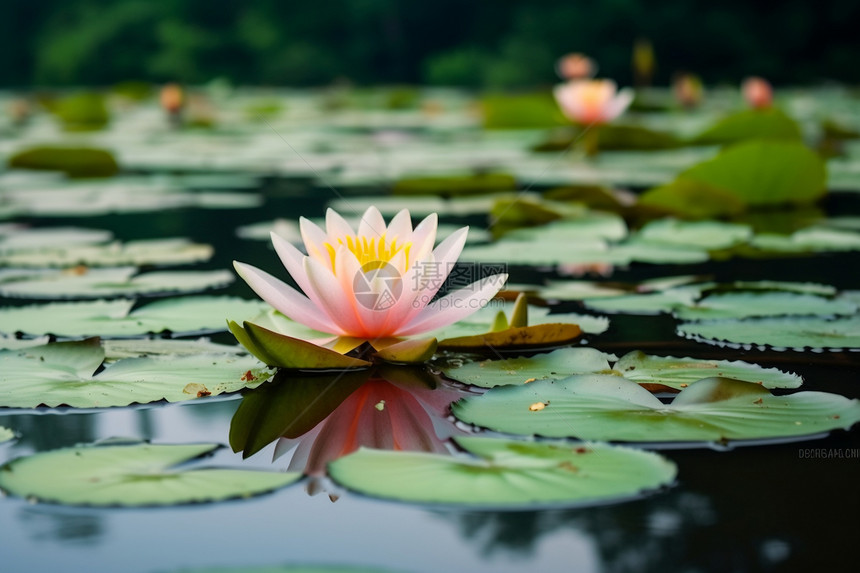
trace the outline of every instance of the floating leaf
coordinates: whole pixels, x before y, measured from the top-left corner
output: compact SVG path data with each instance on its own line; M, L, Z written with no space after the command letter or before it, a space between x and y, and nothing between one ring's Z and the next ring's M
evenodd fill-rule
M860 317L854 316L829 320L818 317L792 317L710 321L683 323L676 329L679 335L699 341L715 343L725 342L738 345L772 346L776 348L811 349L827 349L860 348Z
M692 143L705 145L733 143L748 139L772 139L798 141L802 140L802 134L797 123L778 108L753 109L736 112L723 118L694 138Z
M732 205L730 197L733 197L743 205L755 206L808 203L820 198L826 191L826 171L824 162L813 152L800 143L771 141L752 141L728 147L714 158L695 165L679 174L675 182L647 192L639 199L642 205L665 208L672 212L684 213L684 206L693 206L690 215L717 215L737 213L737 205ZM709 205L717 210L711 211Z
M113 239L113 232L103 230L69 227L30 228L14 226L10 226L8 230L0 229L0 254L6 254L23 250L50 248L60 245L67 247L104 243Z
M435 176L408 178L401 179L393 184L392 191L393 195L441 195L446 196L479 195L516 189L516 180L513 175L502 173L478 173L473 175L461 176Z
M722 249L746 242L752 237L752 229L747 225L714 221L689 222L672 219L663 219L648 223L639 231L637 238L642 241L684 246L690 246L708 250Z
M259 385L270 377L271 373L252 357L231 353L183 355L179 356L161 355L122 359L108 364L94 375L105 359L105 352L96 338L82 341L55 343L18 350L0 350L0 406L22 408L69 406L79 408L94 408L118 406L163 400L174 402L221 394Z
M48 451L16 459L0 467L0 488L13 495L29 499L66 505L107 506L156 506L218 501L261 494L289 485L301 478L302 474L214 468L188 469L171 469L212 452L220 446L212 444L173 445L135 444L131 445L92 445Z
M70 177L109 177L118 173L119 167L113 155L108 151L102 149L78 147L40 146L18 151L10 157L8 161L9 167L13 168L58 171L64 172Z
M539 380L558 380L576 374L605 371L611 369L607 360L611 357L593 348L561 348L545 354L540 354L530 357L521 357L497 360L473 361L467 362L460 366L441 368L446 376L466 384L488 388L503 385L515 385L533 382Z
M712 294L688 306L682 306L674 309L674 315L683 320L698 320L795 315L837 316L854 314L857 310L857 305L843 300L832 300L815 295L786 292L742 293L720 293Z
M0 253L0 265L24 267L69 267L74 265L97 266L136 265L167 265L186 264L209 260L213 253L213 248L209 245L193 243L186 239L174 238L135 241L97 245L75 245L59 241L52 246L43 246L25 250L17 248L14 252ZM5 250L5 243L0 243L0 251Z
M83 337L87 336L120 337L164 332L181 333L226 330L225 318L243 320L270 308L265 302L234 297L191 296L154 301L131 310L136 301L123 299L80 302L67 302L0 308L0 328L7 332L22 332L29 335L50 334L62 337Z
M102 345L104 349L106 361L115 361L121 359L148 356L180 356L204 354L233 354L242 355L248 353L241 346L212 343L208 339L186 340L157 338L155 339L131 339L103 340Z
M319 369L337 369L362 368L370 366L369 362L347 356L300 339L293 338L265 328L250 322L245 321L242 328L235 321L229 324L231 332L236 336L240 343L261 360L269 365L281 368L314 370Z
M142 295L151 296L173 293L199 291L228 285L235 280L233 273L225 270L203 271L157 271L137 274L137 269L133 267L97 268L76 267L69 269L48 272L35 270L29 274L19 275L13 280L0 280L0 295L13 298L50 299L84 299L105 297Z
M414 364L427 362L434 354L438 345L436 338L429 338L425 339L412 339L406 340L396 343L378 351L375 355L376 358L388 362L407 364Z
M560 381L540 381L526 385L496 387L481 396L462 399L451 406L455 416L463 421L506 433L555 437L574 437L585 440L648 442L671 441L715 441L809 436L840 428L847 429L860 420L860 402L839 395L819 392L801 392L784 396L775 396L758 384L722 378L708 378L695 382L680 392L671 404L664 404L640 385L620 377L594 374L576 376ZM528 406L540 401L548 406L539 410L531 410Z
M547 286L539 289L536 294L545 300L552 300L567 301L619 296L626 295L627 291L623 289L605 285L606 284L589 281L548 281Z
M551 93L547 92L510 95L512 94L495 94L484 96L481 100L481 108L485 129L530 129L563 126L569 123L562 114L554 100Z
M676 474L675 465L655 453L600 444L535 443L475 437L458 437L456 442L478 458L454 457L436 454L362 449L329 464L329 475L343 486L367 495L410 502L449 504L471 507L527 508L544 505L559 506L626 498L672 483Z
M626 378L643 385L658 385L680 390L703 378L713 377L730 378L760 384L767 388L796 388L801 386L803 380L800 376L774 368L765 368L756 364L740 361L711 360L692 358L679 358L648 355L640 351L632 351L621 358L612 368Z
M756 234L751 241L752 246L767 251L792 253L854 251L860 250L860 233L848 230L822 227L811 227L796 231L790 235L784 235L769 233Z
M671 312L678 308L693 305L700 295L703 285L690 285L667 289L661 292L651 292L611 297L589 298L583 302L589 308L603 312L614 313L641 314L650 315Z
M583 332L577 324L547 323L530 326L509 328L505 330L470 336L445 339L439 342L439 348L446 350L454 350L462 352L489 349L517 349L542 348L572 344L581 338Z

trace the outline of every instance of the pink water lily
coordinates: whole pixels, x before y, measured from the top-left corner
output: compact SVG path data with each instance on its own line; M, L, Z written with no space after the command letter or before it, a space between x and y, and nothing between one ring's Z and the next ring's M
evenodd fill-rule
M626 89L618 90L615 81L605 79L603 80L582 80L572 81L556 86L554 93L556 100L565 116L573 122L587 125L608 123L623 113L633 100L634 95L632 90Z
M760 77L748 77L743 82L741 86L741 92L748 105L754 109L765 109L771 107L773 100L773 90L771 84L766 80Z
M416 335L452 324L479 310L500 290L507 278L504 273L482 279L431 302L451 271L465 244L468 227L460 228L434 248L438 217L433 213L413 228L408 210L401 210L387 225L377 208L371 207L365 211L356 232L334 209L327 210L325 230L305 218L300 218L300 229L307 255L273 232L272 241L283 264L304 294L264 271L247 264L233 261L236 271L260 297L289 318L313 329L338 336L375 339Z

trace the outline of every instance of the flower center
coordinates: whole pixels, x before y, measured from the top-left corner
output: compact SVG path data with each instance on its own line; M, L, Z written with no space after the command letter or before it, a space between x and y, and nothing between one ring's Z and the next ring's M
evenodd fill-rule
M397 244L397 238L387 242L385 234L378 239L372 238L347 236L337 240L338 244L343 245L356 256L360 266L375 262L389 263L393 257L403 250L406 260L405 268L408 268L408 262L411 243ZM332 269L335 265L336 247L327 241L325 245L331 259Z

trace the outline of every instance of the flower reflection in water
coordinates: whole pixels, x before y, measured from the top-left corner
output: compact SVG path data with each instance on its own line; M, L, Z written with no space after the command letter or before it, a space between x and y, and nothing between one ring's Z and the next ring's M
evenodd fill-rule
M362 447L378 449L444 453L448 452L447 439L462 433L449 416L449 405L469 392L442 382L423 369L385 366L369 371L328 376L302 376L286 370L279 371L272 382L246 394L231 421L230 446L248 458L276 440L274 460L292 451L288 471L301 471L314 478L325 478L327 464ZM319 486L319 482L311 482L311 490Z

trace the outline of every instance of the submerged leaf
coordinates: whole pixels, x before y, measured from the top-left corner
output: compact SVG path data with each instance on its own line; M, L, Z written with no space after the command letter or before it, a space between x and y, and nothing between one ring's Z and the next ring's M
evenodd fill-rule
M260 494L286 486L300 479L302 474L215 468L187 469L171 469L176 466L210 453L219 446L213 444L173 445L136 444L132 445L89 445L38 453L16 459L0 467L0 488L13 495L38 501L70 505L103 506L156 506L218 501Z

